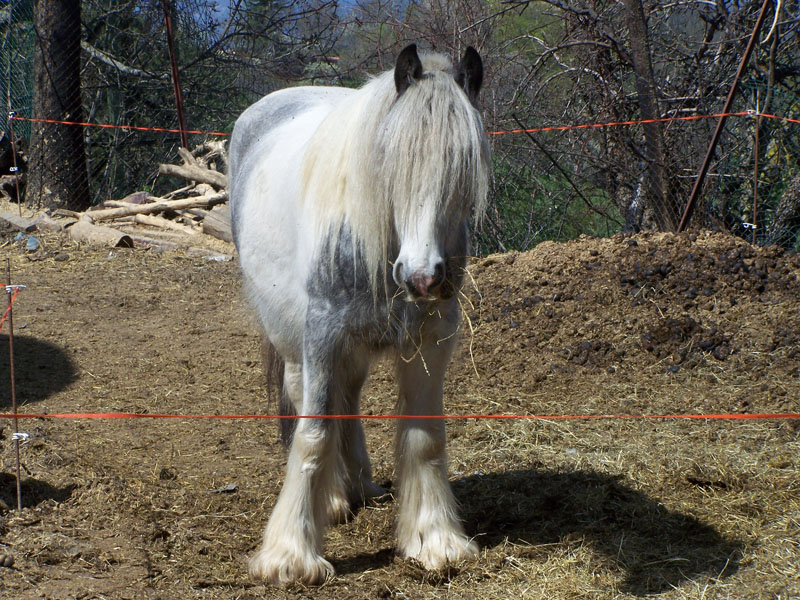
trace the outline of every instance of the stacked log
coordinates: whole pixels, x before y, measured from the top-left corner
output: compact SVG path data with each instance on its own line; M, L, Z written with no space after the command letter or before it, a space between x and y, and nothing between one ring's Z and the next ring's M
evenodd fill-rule
M191 151L184 148L177 150L183 164L159 164L159 173L164 176L185 180L185 185L163 196L156 196L144 191L136 192L120 200L110 200L88 211L69 215L81 224L77 229L73 224L68 230L77 241L110 245L143 244L170 248L178 245L173 241L174 235L191 236L203 233L228 242L232 241L229 212L225 204L228 198L226 174L218 169L227 168L227 154L223 141L207 141Z
M204 234L226 242L232 242L227 185L227 157L225 143L221 141L207 141L191 151L181 148L178 152L182 164L159 164L159 173L165 177L182 180L182 186L158 197L147 191L138 191L118 200L109 200L84 212L61 209L24 218L19 203L16 210L0 210L0 223L31 237L35 231L65 231L74 240L83 244L119 247L145 246L172 249L202 250L203 242ZM9 154L0 152L0 169L5 168ZM17 202L15 194L13 198L5 198L5 204ZM0 150L5 147L0 135Z

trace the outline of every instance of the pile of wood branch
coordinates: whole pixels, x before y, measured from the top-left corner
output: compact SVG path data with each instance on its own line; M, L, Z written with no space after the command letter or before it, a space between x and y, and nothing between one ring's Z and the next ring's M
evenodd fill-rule
M169 248L182 246L178 239L185 240L187 236L203 233L231 242L230 215L227 203L227 155L224 141L208 141L190 151L181 147L178 152L184 164L159 164L159 174L186 180L186 185L160 197L142 191L134 193L120 200L107 201L103 205L81 213L59 210L55 214L76 219L67 229L75 241L115 246L130 246L134 244L152 245Z

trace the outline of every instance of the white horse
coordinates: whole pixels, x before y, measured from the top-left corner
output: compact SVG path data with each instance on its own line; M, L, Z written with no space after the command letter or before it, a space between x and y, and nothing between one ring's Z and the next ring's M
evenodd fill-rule
M233 229L246 289L271 347L283 361L283 404L302 416L359 414L359 394L373 357L382 350L395 350L399 389L398 412L405 415L442 415L442 381L460 319L457 297L468 252L468 219L483 214L489 179L489 146L476 103L484 72L479 54L470 47L456 67L440 54L419 54L413 44L401 51L394 69L375 78L358 90L326 87L299 87L274 92L247 109L236 122L230 146L230 193ZM385 492L373 482L360 421L304 418L296 420L283 487L264 532L263 543L249 563L250 575L275 584L320 583L333 574L333 566L321 556L324 527L347 517L352 505ZM478 546L464 534L447 477L444 421L432 419L399 420L396 445L399 512L396 531L398 552L432 569L476 555Z

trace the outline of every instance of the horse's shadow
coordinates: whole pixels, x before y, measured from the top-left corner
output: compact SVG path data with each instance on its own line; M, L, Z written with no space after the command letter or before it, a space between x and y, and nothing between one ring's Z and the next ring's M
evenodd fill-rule
M668 510L661 503L621 483L620 478L589 471L554 473L532 470L515 470L470 476L454 482L453 489L461 505L468 533L475 536L482 547L494 547L507 540L524 544L522 552L531 551L535 557L547 552L541 545L560 543L590 543L600 560L623 573L622 591L636 596L663 592L699 575L722 577L737 571L742 543L735 540L727 539L710 526L689 515Z
M39 401L57 392L77 379L77 371L73 363L62 348L34 337L14 335L14 344L15 395L18 405ZM0 337L0 410L7 410L11 407L9 345L8 336L3 333Z

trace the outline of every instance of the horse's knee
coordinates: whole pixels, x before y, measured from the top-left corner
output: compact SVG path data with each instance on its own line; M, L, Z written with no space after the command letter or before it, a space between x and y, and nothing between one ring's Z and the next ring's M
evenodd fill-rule
M312 474L319 470L326 461L330 461L336 459L336 452L335 435L330 423L303 419L299 423L292 442L291 454L300 472Z
M431 461L439 458L445 453L445 434L443 424L435 423L426 423L421 426L405 428L400 435L401 439L398 450L401 458L423 461Z
M298 413L302 407L303 393L302 370L302 365L298 363L286 363L283 378L283 384L285 392L288 396L294 407L296 413Z

